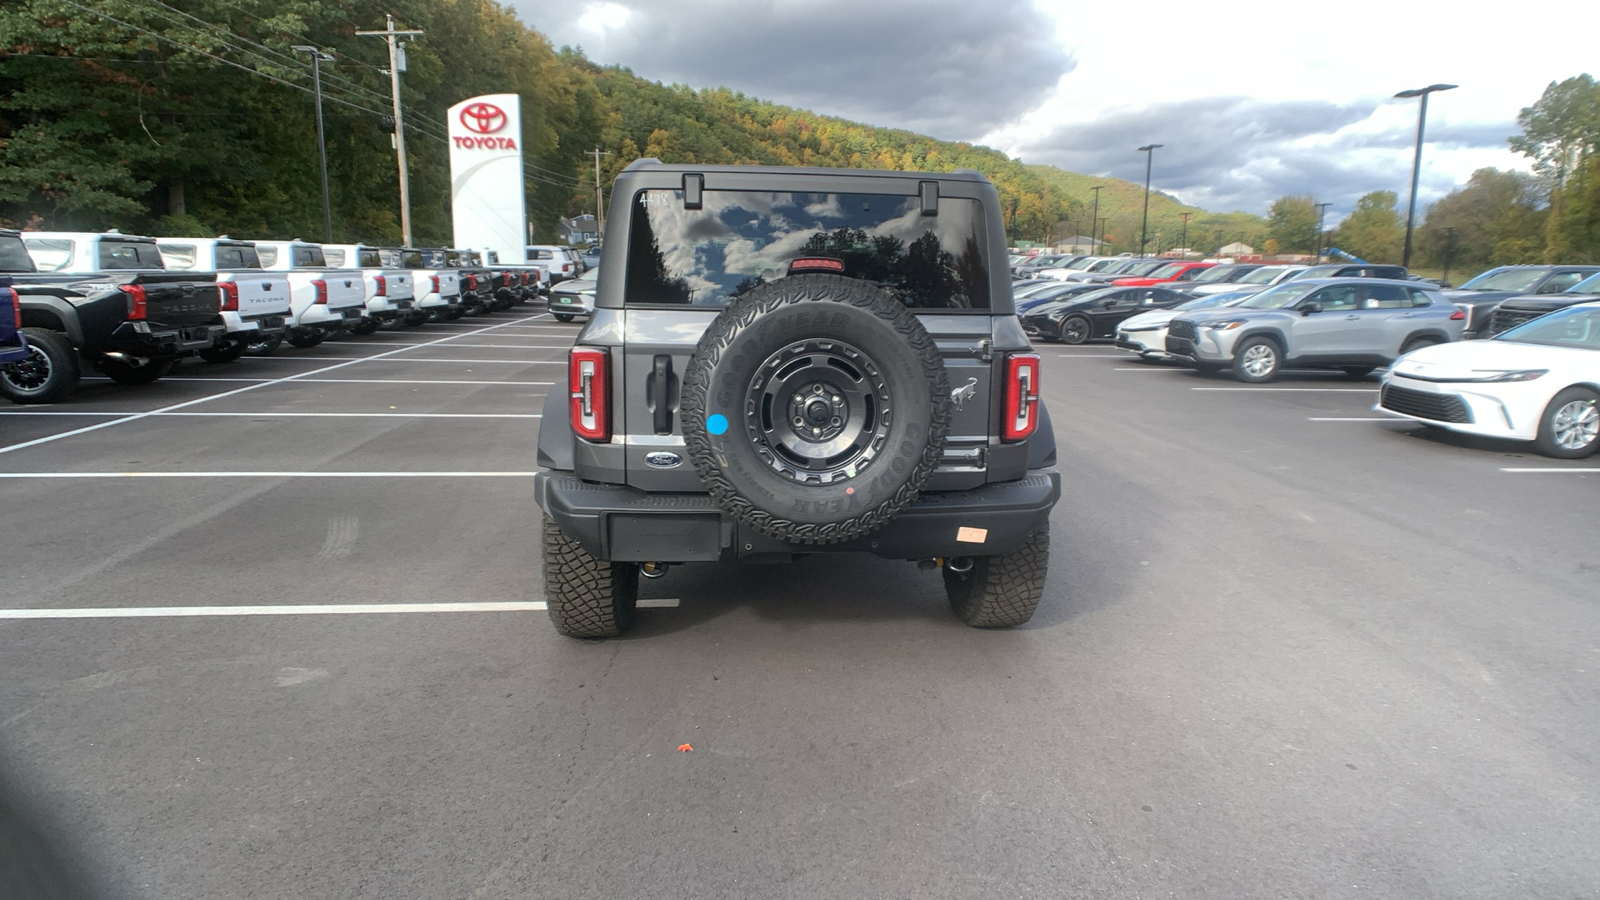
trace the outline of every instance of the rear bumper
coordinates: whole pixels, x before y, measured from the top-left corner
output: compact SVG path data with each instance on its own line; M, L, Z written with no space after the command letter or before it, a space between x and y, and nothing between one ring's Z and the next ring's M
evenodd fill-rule
M177 327L158 325L153 326L148 321L123 322L110 336L102 347L105 352L143 358L169 356L212 347L226 334L226 326L217 324Z
M228 335L248 332L250 337L269 336L283 333L289 317L289 312L255 316L246 316L236 312L225 311L221 313Z
M864 552L893 559L1002 555L1016 551L1032 533L1045 524L1060 495L1060 474L1054 470L1038 469L1015 481L988 485L969 491L925 493L879 532L849 542L817 546L778 541L736 522L704 494L651 494L624 486L587 483L566 472L543 472L535 477L535 501L562 531L598 559L629 562L692 562L826 552Z

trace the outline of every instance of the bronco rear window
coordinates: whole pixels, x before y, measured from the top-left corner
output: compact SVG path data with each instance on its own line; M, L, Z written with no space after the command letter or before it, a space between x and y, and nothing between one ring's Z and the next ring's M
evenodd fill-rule
M799 257L838 260L843 275L876 283L914 309L988 309L991 301L984 250L988 246L982 204L975 199L941 197L937 215L923 216L918 196L839 193L704 191L702 209L686 210L681 190L645 190L635 196L627 263L626 302L631 305L721 306L757 286L787 276L789 263Z

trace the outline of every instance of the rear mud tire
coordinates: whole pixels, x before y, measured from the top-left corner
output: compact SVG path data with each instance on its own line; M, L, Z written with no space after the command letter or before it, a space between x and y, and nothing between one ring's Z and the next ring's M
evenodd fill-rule
M638 598L639 568L638 564L609 562L596 559L562 532L548 516L542 517L544 560L543 570L548 614L557 631L566 636L581 638L617 637L631 627Z
M16 363L0 365L0 394L18 404L40 404L61 402L69 399L79 383L80 363L77 351L63 334L43 328L27 327L20 330L28 342L31 354L29 358Z
M302 349L309 349L319 345L325 340L325 334L319 330L287 335L285 339L291 346Z
M558 321L565 323L573 321L574 317L572 314L554 313L553 317Z
M384 322L373 318L366 318L355 324L346 327L345 332L351 335L358 335L362 336L372 334L379 330L380 327L384 325Z
M249 343L246 347L246 354L253 356L270 356L276 351L283 341L282 335L275 335L264 339Z
M974 558L972 571L960 574L944 569L944 578L947 595L957 617L968 626L983 628L1011 627L1025 623L1032 617L1043 594L1049 559L1049 529L1047 524L1036 530L1016 552L1006 555Z
M680 398L687 454L716 503L745 525L777 539L802 544L829 544L852 540L879 530L912 502L940 460L952 414L948 376L936 345L919 320L902 303L871 284L835 275L795 275L755 288L731 304L706 328L686 368ZM788 408L790 396L798 399L821 431ZM832 400L833 412L813 412ZM707 429L714 416L722 434Z

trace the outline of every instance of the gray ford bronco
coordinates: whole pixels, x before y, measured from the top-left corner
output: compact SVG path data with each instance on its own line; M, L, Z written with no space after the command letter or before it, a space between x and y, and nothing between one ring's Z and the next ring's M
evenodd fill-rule
M641 577L659 577L677 563L725 561L780 563L818 552L858 552L941 567L949 599L959 619L976 627L1009 627L1029 620L1043 592L1049 549L1049 515L1060 494L1053 431L1040 397L1040 363L1014 314L999 203L995 188L978 172L931 173L664 164L648 158L631 164L615 181L594 312L570 353L566 386L547 395L540 432L535 496L543 512L544 579L550 617L562 635L612 637L631 625Z

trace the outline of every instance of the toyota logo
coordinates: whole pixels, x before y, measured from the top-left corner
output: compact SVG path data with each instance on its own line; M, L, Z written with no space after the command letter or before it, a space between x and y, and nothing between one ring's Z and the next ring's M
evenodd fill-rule
M490 134L499 130L505 126L507 119L506 114L497 106L484 102L478 102L465 107L459 112L459 119L463 126L470 131L480 134Z

